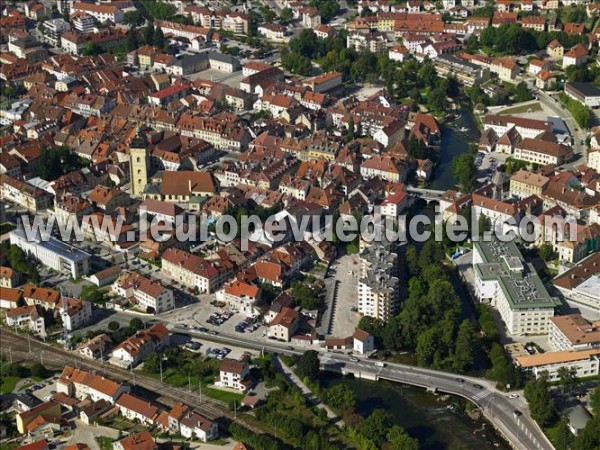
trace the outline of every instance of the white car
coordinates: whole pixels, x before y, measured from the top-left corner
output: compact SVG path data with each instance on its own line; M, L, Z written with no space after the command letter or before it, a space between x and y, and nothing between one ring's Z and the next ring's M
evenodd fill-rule
M519 395L517 394L510 394L509 397L511 399L515 399L519 398Z

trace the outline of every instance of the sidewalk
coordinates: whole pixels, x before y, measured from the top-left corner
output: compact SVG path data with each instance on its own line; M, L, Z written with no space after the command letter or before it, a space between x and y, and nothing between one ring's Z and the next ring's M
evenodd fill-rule
M345 425L344 421L340 419L338 415L320 400L304 382L286 365L278 358L274 358L274 363L284 374L286 378L299 388L304 395L308 398L309 402L316 406L317 408L325 410L329 419L333 421L338 427L344 427Z

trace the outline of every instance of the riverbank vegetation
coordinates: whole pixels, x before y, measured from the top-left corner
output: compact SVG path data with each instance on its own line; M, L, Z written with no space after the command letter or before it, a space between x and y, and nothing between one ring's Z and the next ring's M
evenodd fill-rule
M406 351L414 353L419 366L459 372L469 371L473 367L480 345L472 323L463 316L461 304L450 278L450 270L445 264L446 258L445 249L442 243L431 240L425 243L419 252L412 244L407 247L405 257L407 268L405 274L408 284L406 300L402 303L400 312L385 324L367 316L361 319L359 327L373 334L381 348L391 351Z

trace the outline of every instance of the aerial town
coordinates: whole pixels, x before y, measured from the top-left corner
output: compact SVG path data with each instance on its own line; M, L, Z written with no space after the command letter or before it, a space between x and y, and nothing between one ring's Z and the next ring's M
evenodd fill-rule
M600 445L600 3L582 0L24 0L0 1L0 450L358 449L594 450Z

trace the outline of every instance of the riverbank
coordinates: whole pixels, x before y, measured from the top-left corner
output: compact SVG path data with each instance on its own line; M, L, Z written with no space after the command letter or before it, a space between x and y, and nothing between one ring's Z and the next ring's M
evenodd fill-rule
M443 396L428 393L422 389L385 381L367 381L327 373L321 377L321 385L328 388L338 384L345 384L353 390L357 398L356 411L362 416L368 416L374 409L383 409L392 415L394 423L405 428L409 435L419 440L419 448L427 450L438 450L454 448L475 448L485 450L499 449L504 450L511 448L486 420L472 418L465 412L467 401L459 398L447 395Z

